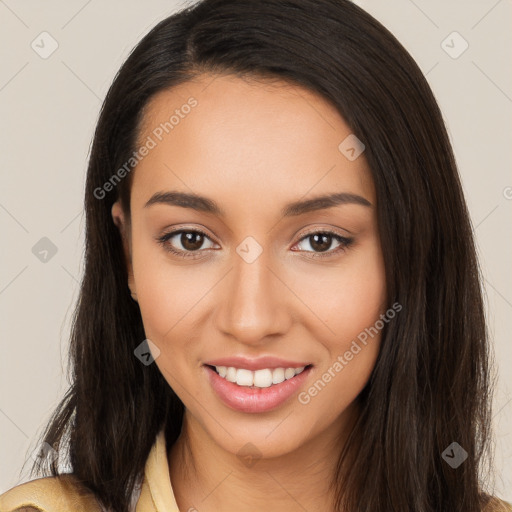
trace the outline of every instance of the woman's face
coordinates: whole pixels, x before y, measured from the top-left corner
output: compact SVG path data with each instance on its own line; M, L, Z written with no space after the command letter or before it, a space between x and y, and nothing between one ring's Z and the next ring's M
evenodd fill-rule
M375 190L364 154L350 136L351 130L332 106L313 92L281 82L271 85L230 76L204 76L154 96L145 111L139 139L139 161L134 172L131 193L131 224L128 229L129 285L140 306L146 336L152 343L155 363L184 404L189 424L229 452L238 453L247 443L266 458L292 452L323 433L340 431L372 371L379 350L380 330L374 327L385 310L385 275L377 227ZM112 209L117 226L128 226L118 203ZM338 200L317 199L339 193Z

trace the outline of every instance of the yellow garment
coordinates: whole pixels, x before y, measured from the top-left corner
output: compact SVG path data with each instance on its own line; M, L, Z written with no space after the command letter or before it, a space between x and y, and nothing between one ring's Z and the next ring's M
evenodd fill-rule
M73 484L73 476L69 473L60 481L55 477L44 477L15 486L0 496L0 512L14 512L25 507L34 507L37 511L48 512L101 512L100 505L91 494L84 495ZM136 507L135 512L179 512L171 486L168 465L165 437L163 429L158 435L146 462L143 481Z
M36 511L47 512L101 512L101 508L95 498L91 494L83 495L73 484L73 476L69 473L60 481L55 477L43 477L14 487L0 496L0 512L15 512L26 507L34 507ZM180 512L175 500L171 485L168 464L165 436L163 430L158 435L149 455L145 466L144 479L136 505L135 512ZM509 503L494 498L483 512L512 512L512 507Z

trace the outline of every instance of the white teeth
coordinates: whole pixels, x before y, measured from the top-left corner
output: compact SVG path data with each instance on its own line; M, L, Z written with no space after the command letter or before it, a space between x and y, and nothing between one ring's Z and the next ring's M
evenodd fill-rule
M284 375L287 380L295 376L295 369L293 368L286 368Z
M224 378L230 382L236 382L236 376L237 372L236 368L232 367L228 367L227 370L226 377Z
M273 370L273 375L272 380L273 384L277 384L283 382L285 379L285 372L283 368L277 368Z
M269 369L262 369L254 372L254 381L253 385L261 388L270 387L272 384L272 371ZM237 380L237 384L239 384L238 382Z
M236 383L240 386L252 386L254 381L254 373L249 370L243 369L239 369L237 370L236 371Z
M237 385L245 387L252 387L265 388L282 382L288 380L304 371L305 367L293 368L286 368L264 369L253 371L246 369L222 366L216 366L215 368L218 374L230 382L236 383Z

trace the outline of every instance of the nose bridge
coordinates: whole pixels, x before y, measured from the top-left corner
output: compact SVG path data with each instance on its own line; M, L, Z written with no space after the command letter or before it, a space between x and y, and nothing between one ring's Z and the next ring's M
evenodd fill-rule
M275 272L270 251L265 249L251 237L247 237L236 249L232 256L233 266L232 270L227 277L224 299L219 307L218 318L218 326L225 334L229 334L244 343L257 343L272 334L282 333L286 329L288 320L283 300L283 286L274 274Z

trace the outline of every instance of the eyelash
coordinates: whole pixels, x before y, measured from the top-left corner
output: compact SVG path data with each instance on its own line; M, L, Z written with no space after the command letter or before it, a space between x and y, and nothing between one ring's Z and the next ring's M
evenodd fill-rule
M178 257L185 259L196 259L202 257L200 253L204 250L190 251L186 251L178 250L173 247L168 242L171 238L178 234L187 233L198 233L209 239L211 238L203 231L199 229L179 229L164 234L157 238L157 242L167 251ZM307 233L296 243L299 243L308 238L314 235L327 235L338 241L340 245L335 249L324 252L304 251L302 252L311 253L313 258L321 258L330 257L341 252L343 252L352 245L354 239L345 237L340 235L332 231L315 230Z

